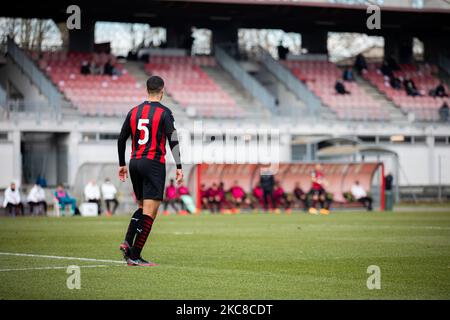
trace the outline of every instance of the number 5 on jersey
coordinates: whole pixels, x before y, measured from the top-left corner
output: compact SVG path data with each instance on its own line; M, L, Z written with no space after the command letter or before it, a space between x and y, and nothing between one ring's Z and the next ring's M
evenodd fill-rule
M149 139L149 130L147 126L145 125L149 124L149 119L139 119L137 127L138 130L143 130L144 132L144 137L143 139L139 139L138 142L139 145L143 145L147 143Z

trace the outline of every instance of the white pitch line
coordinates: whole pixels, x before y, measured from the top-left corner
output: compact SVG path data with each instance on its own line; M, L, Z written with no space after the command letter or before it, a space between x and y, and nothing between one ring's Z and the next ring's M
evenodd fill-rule
M26 271L43 270L53 270L62 269L66 269L70 266L56 266L52 267L44 267L24 268L16 268L4 269L0 269L0 272L22 271ZM84 266L79 266L77 267L84 268L89 268L106 267L110 267L107 265L88 265Z
M1 252L0 251L0 255L13 256L31 257L40 258L56 259L69 260L86 261L95 262L114 263L118 263L123 264L126 262L122 261L113 260L101 259L88 258L72 257L46 255L33 254L21 253Z

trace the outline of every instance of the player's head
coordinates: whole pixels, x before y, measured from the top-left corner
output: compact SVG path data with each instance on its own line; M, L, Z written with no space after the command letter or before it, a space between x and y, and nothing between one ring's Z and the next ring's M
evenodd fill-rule
M359 181L357 179L355 182L356 185L359 185Z
M11 190L13 190L14 191L16 187L16 186L15 182L11 182L10 185Z
M316 164L315 167L316 172L317 171L321 171L322 167L321 164Z
M149 97L150 97L157 100L161 100L163 96L164 90L164 82L162 78L158 76L152 76L147 80L146 84L147 90Z

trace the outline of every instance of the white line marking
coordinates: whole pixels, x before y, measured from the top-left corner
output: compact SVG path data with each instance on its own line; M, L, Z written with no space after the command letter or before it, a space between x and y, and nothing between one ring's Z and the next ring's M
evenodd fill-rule
M25 253L18 253L4 252L0 252L0 255L15 256L29 257L42 258L54 259L71 260L84 261L97 262L112 263L116 263L125 264L125 262L123 261L112 260L102 259L87 258L73 257L56 256L50 255L29 254Z
M21 271L25 271L42 270L49 270L66 269L69 267L67 266L56 266L52 267L44 267L24 268L16 268L4 269L0 269L0 272ZM110 267L107 265L87 265L85 266L78 266L81 268L89 268L106 267Z

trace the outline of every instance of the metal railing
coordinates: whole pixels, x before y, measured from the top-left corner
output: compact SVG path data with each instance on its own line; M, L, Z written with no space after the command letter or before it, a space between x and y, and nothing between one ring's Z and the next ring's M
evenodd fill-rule
M29 77L32 82L38 89L48 100L50 106L54 108L56 112L60 112L63 99L62 95L54 85L44 74L29 56L20 49L12 39L8 37L7 44L7 51L8 55L17 65L22 71L25 74Z
M322 105L319 98L312 93L307 87L307 86L298 79L286 68L280 63L276 60L263 48L259 46L259 58L261 63L280 81L293 93L295 94L297 98L304 102L307 107L309 111L310 115L318 115L322 109Z
M273 113L277 114L278 113L276 105L276 98L254 78L248 74L246 70L227 53L222 47L216 46L214 50L215 50L215 57L218 63L228 72L232 75L234 79L240 83L253 97L259 101Z

